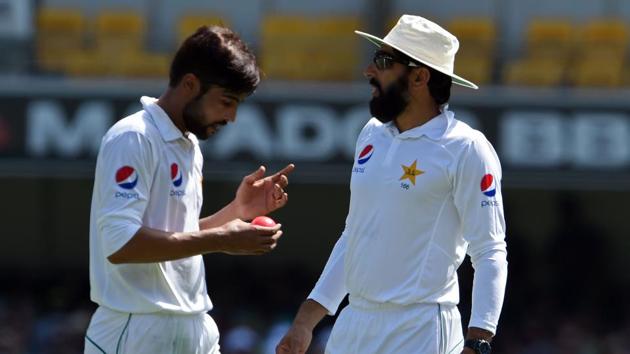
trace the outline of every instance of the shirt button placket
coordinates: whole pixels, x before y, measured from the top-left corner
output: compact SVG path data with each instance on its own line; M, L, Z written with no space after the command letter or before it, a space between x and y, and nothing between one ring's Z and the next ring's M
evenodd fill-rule
M388 150L385 158L383 164L384 166L388 166L390 165L393 158L397 151L400 144L400 139L394 138Z

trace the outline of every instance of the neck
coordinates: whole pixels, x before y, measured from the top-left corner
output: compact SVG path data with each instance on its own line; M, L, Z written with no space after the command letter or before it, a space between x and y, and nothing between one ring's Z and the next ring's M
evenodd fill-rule
M169 88L158 98L157 104L164 110L175 125L183 134L186 131L182 113L184 108L180 101L175 98L175 94L171 88Z
M423 125L433 118L440 114L439 106L432 101L428 102L419 102L415 100L412 100L404 111L394 121L400 133L414 128Z

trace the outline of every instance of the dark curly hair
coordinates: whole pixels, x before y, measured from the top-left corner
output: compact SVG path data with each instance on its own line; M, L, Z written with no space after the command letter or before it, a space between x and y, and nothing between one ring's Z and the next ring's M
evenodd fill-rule
M204 94L212 85L216 85L236 93L251 94L256 88L260 81L260 73L255 57L239 36L229 29L221 26L202 26L193 34L184 41L176 53L170 67L169 87L175 87L187 73L192 73L201 81L202 87L200 95Z

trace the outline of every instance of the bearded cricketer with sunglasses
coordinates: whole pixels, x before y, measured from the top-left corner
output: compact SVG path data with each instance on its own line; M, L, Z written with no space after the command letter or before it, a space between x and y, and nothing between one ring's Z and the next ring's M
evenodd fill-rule
M365 125L358 138L351 180L351 198L345 229L337 242L317 284L299 310L291 327L276 348L276 354L305 353L311 341L313 329L326 314L333 315L345 296L349 294L349 305L342 310L334 326L326 347L326 354L487 354L491 352L491 341L496 331L504 296L507 274L505 231L501 191L501 167L496 152L482 133L457 120L448 108L452 83L476 89L476 85L454 74L454 60L459 44L454 36L433 22L418 16L404 15L384 39L362 32L355 32L380 47L364 73L373 87L370 108L373 118ZM459 301L457 271L466 254L470 255L475 272L472 299L471 319L465 337L457 305Z

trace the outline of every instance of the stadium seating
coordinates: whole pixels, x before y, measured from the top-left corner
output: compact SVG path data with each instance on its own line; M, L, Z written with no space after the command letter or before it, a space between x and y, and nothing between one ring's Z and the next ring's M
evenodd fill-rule
M196 31L200 27L206 25L220 25L229 27L230 25L226 20L219 16L215 14L189 14L181 17L178 22L177 31L177 40L178 44L182 42L186 38Z
M586 87L617 87L630 84L630 70L625 68L630 30L624 21L614 18L592 19L585 23L574 23L567 19L549 18L535 18L528 23L523 36L523 49L517 58L507 59L499 50L499 32L492 17L454 17L444 26L459 38L460 44L455 70L460 75L481 85L494 83L499 75L503 84L548 87L567 85ZM102 10L90 19L77 9L40 7L37 16L37 34L35 45L38 66L42 71L80 76L162 77L167 74L170 54L149 52L146 43L147 24L144 14L126 10ZM354 80L360 77L360 60L364 43L352 32L356 29L365 28L356 16L334 15L270 14L261 19L260 36L256 44L263 73L270 79L293 80L335 81ZM210 12L186 13L178 19L174 28L175 46L201 26L211 24L229 25L220 15ZM395 24L397 18L387 22L388 28Z
M491 19L487 18L458 18L451 21L447 28L459 39L460 47L457 57L455 70L460 75L476 83L481 85L489 83L492 79L495 56L496 31L495 26Z
M574 42L573 36L574 32L573 26L570 22L560 19L540 19L532 21L529 25L526 37L526 49L529 57L537 59L546 59L563 61L567 60L573 50Z
M565 74L565 67L564 63L553 59L537 58L526 58L507 63L505 67L503 81L505 84L517 86L527 86L550 87L561 85L563 83Z
M525 40L526 46L524 55L516 60L507 63L503 70L503 78L504 82L511 85L540 86L546 87L562 85L565 81L565 71L571 59L574 46L572 34L574 33L573 25L569 21L558 19L538 19L532 21L527 27Z
M108 56L122 56L131 53L136 53L142 50L144 43L145 27L145 23L142 17L138 14L127 11L106 11L97 15L95 22L94 40L96 44L96 49L102 54Z
M588 57L578 61L573 65L573 69L570 76L571 83L579 87L596 87L613 88L621 86L623 82L623 60L619 59Z
M579 51L578 55L592 55L596 52L596 55L609 56L617 58L625 56L628 47L629 31L627 26L623 21L614 19L603 19L599 20L595 20L586 24L582 29L579 42Z
M145 43L146 23L143 17L138 13L122 10L100 12L92 19L85 18L79 10L51 9L43 8L39 11L37 49L38 61L43 71L63 73L73 76L99 77L107 76L142 77L163 77L168 74L169 54L148 52ZM178 43L195 31L200 26L210 24L228 24L215 14L190 14L182 17L178 22L176 30Z
M64 61L63 72L68 75L75 77L96 77L105 76L111 74L110 70L111 66L109 62L99 55L100 53L92 49L84 49L68 53Z
M92 47L87 47L81 52L69 58L66 73L75 76L145 76L154 71L156 75L165 71L157 70L155 61L144 49L144 44L146 29L144 20L141 15L130 11L118 10L116 11L104 11L96 15L93 21Z
M86 26L86 22L83 15L80 11L69 9L53 8L41 8L38 13L37 18L37 24L38 30L36 40L36 51L38 66L45 71L58 72L62 71L64 67L66 57L70 54L81 50L83 43Z
M270 15L263 20L260 44L260 55L263 72L270 78L277 79L300 80L350 80L355 78L355 73L358 72L360 42L358 37L352 31L361 27L358 19L353 17L334 16L328 17L317 17L281 15Z
M139 52L124 58L120 63L120 66L118 72L121 76L132 77L154 77L167 78L169 70L170 57L167 55L157 53Z
M620 86L624 83L624 63L627 54L629 31L626 25L621 21L613 19L601 19L587 23L582 29L579 38L574 62L571 68L570 83L582 87L608 87L612 88Z
M43 43L38 47L39 59L45 70L62 72L71 76L88 77L116 76L131 77L148 77L157 76L164 77L168 72L168 65L169 59L167 55L147 52L144 44L146 29L144 20L139 14L128 11L104 11L100 13L91 21L86 20L80 12L75 11L45 10L40 13L38 26L40 35L38 43Z

